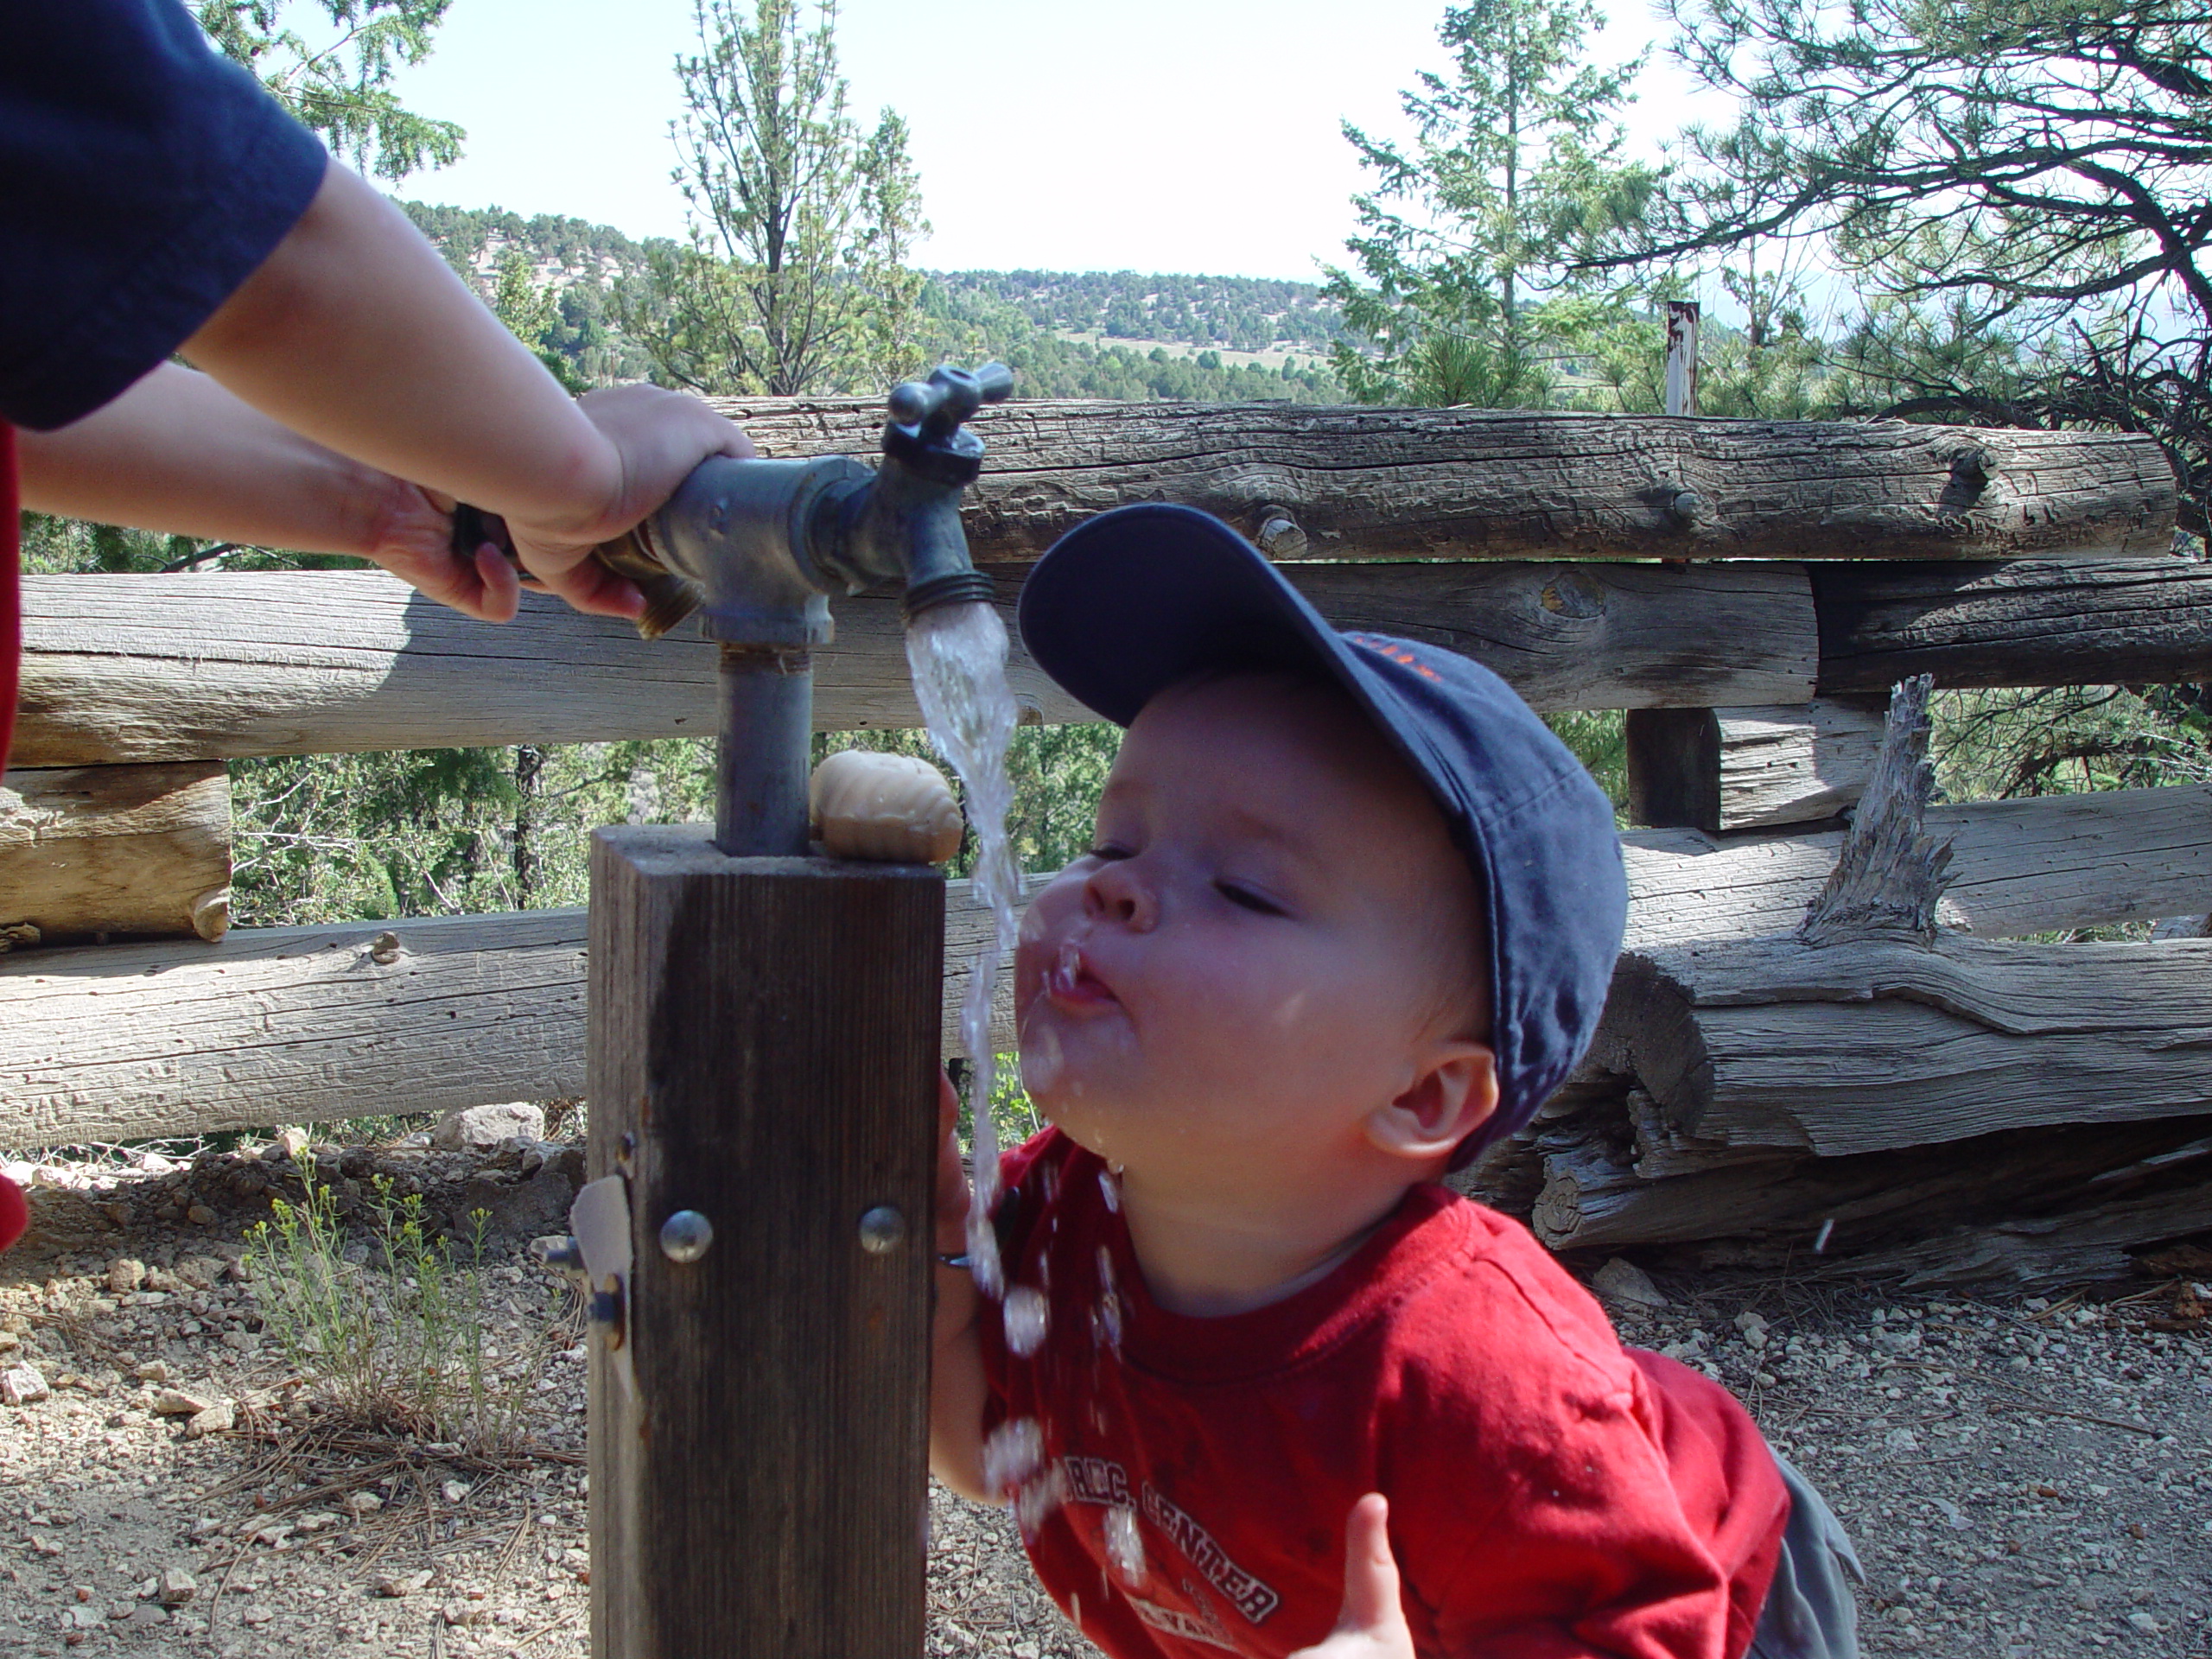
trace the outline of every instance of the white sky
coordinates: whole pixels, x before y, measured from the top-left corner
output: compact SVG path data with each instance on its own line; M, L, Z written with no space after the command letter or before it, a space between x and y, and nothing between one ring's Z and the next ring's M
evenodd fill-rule
M1445 0L1132 0L1080 7L1056 0L842 0L837 37L855 111L868 118L887 103L907 118L932 235L917 262L938 269L1122 270L1314 279L1321 261L1340 259L1359 175L1338 122L1390 131L1398 119L1397 94L1419 68L1444 67L1434 32ZM461 164L405 181L398 194L428 201L574 215L639 236L681 233L683 219L666 126L678 103L672 58L696 43L690 0L454 0L429 61L402 74L401 94L416 109L463 122L470 137ZM1672 134L1692 106L1688 79L1657 54L1629 119L1642 149ZM1610 65L1664 35L1642 0L1616 0L1596 60Z

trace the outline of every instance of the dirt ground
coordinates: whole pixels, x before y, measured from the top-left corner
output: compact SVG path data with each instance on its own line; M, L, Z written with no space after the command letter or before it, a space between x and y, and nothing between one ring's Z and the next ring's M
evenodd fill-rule
M499 1156L402 1149L329 1154L341 1186L393 1170L426 1195L433 1214L494 1210L493 1332L528 1398L531 1454L486 1461L450 1446L334 1433L308 1410L261 1330L256 1289L238 1266L242 1226L262 1214L291 1166L242 1151L102 1173L63 1169L35 1193L34 1236L0 1261L0 1380L40 1398L0 1405L0 1652L260 1656L516 1653L558 1659L585 1653L588 1568L583 1482L583 1348L567 1286L527 1265L521 1243L555 1226L576 1171L573 1149L510 1146ZM1771 1439L1830 1497L1865 1558L1864 1651L2017 1659L2095 1653L2212 1656L2212 1329L2191 1283L2212 1279L2212 1253L2180 1251L2126 1294L2076 1299L1913 1297L1833 1280L1664 1280L1669 1306L1623 1319L1624 1335L1707 1369L1744 1397ZM928 1652L1036 1659L1092 1653L1033 1586L1007 1516L933 1491Z

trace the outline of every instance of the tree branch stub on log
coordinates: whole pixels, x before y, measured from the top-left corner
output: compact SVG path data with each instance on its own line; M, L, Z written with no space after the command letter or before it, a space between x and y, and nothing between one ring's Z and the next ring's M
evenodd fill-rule
M1269 517L1294 519L1315 557L1519 558L1675 556L1817 559L2145 556L2168 550L2177 499L2171 467L2149 438L2115 433L1973 430L1896 422L1802 423L1258 404L1015 402L984 410L973 423L990 449L963 516L979 559L1032 560L1082 518L1128 502L1167 500L1212 511L1256 537ZM718 399L715 406L747 429L763 454L874 454L883 416L878 400ZM1990 470L1962 497L1953 461L1965 444L1987 452Z

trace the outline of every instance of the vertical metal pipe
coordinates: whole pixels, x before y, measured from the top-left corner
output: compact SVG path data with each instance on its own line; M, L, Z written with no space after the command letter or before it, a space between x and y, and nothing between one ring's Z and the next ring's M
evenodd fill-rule
M804 856L808 850L808 786L811 711L810 653L805 649L724 644L721 646L719 667L720 720L715 845L731 856Z

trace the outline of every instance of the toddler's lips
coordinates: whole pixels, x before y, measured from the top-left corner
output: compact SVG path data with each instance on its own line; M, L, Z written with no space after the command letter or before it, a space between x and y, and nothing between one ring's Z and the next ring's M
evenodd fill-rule
M1093 971L1084 953L1071 939L1062 942L1056 958L1045 972L1042 988L1048 1001L1070 1012L1091 1011L1112 1005L1117 1001L1111 988Z

